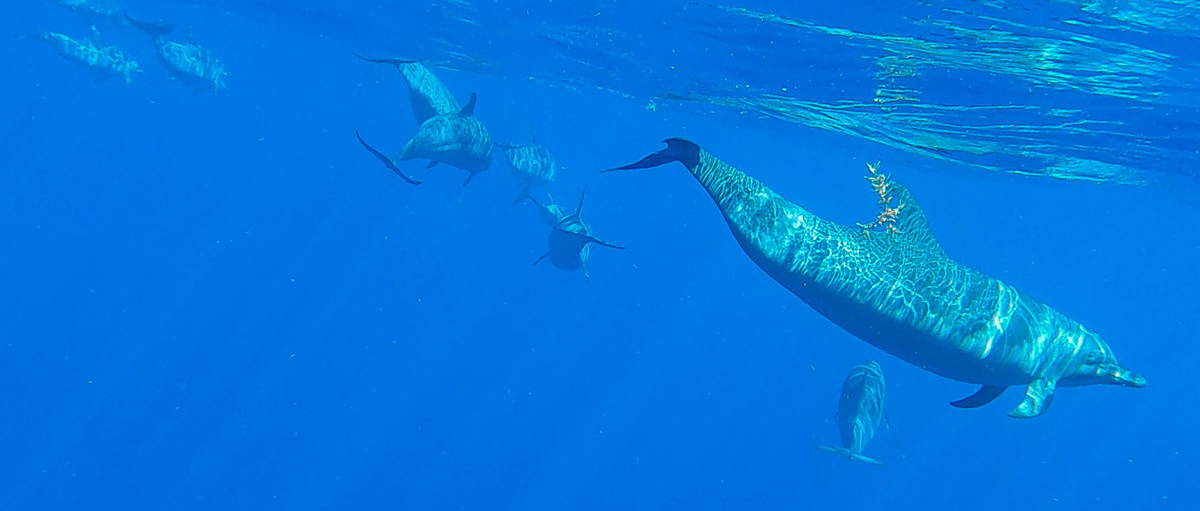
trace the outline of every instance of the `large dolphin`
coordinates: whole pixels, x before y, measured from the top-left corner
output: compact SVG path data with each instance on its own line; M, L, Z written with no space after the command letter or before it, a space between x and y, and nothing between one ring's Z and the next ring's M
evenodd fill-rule
M979 407L993 400L1008 386L1026 385L1025 398L1009 415L1013 417L1035 417L1047 411L1057 387L1103 384L1144 387L1145 378L1121 366L1104 340L1078 322L998 280L948 258L932 234L922 209L904 187L872 169L871 182L885 207L875 224L849 227L825 220L780 196L761 182L683 139L669 139L665 149L616 170L649 168L677 161L687 167L715 201L741 247L761 269L817 311L848 332L912 364L945 377L983 386L976 394L952 404L959 407Z
M98 31L92 26L92 39L78 40L64 34L53 32L44 32L39 34L24 36L29 39L38 39L50 43L58 54L67 59L84 64L97 73L97 80L103 80L113 74L122 75L126 84L131 83L133 74L142 72L138 63L130 58L121 49L111 46L106 46L101 42Z
M417 61L393 58L373 59L356 54L354 55L366 61L393 65L402 74L408 86L410 103L415 120L420 124L435 116L451 114L461 111L461 107L444 83L439 79L425 66Z
M853 368L843 382L838 408L838 424L840 436L843 447L819 446L818 449L844 456L851 460L861 461L880 466L879 461L861 454L884 418L883 410L886 391L886 386L881 367L874 361L868 361Z
M164 37L174 29L172 24L157 24L138 20L126 14L126 19L135 27L141 30L151 37L159 60L166 69L171 77L191 86L206 88L210 87L218 93L225 88L224 78L228 75L223 63L208 50L194 43L189 28L187 44L169 40Z
M487 169L491 163L493 142L486 128L473 114L477 96L473 92L467 105L457 112L437 115L428 119L419 127L417 132L400 151L395 158L390 159L358 137L361 144L387 166L411 184L420 183L405 175L395 166L395 162L416 159L426 159L431 161L426 168L442 163L469 171L469 175L462 184L466 186L477 174Z
M508 144L496 144L502 148L507 163L513 174L518 180L522 188L520 193L514 202L520 202L530 197L531 187L548 184L554 180L559 167L553 156L542 146L536 142L536 134L531 126L530 142L524 145Z
M617 249L625 248L601 240L592 235L590 227L583 222L581 215L585 192L581 194L579 204L573 214L567 215L560 206L554 204L551 197L549 204L544 205L531 197L530 199L538 208L544 221L552 228L548 241L548 252L540 257L534 263L534 267L548 257L554 266L567 271L583 270L585 279L589 279L586 264L589 257L591 243Z

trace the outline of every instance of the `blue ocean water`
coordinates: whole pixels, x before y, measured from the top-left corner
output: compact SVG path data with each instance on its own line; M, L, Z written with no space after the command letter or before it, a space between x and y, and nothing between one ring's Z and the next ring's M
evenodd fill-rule
M1194 396L1196 289L1200 84L1200 3L1168 0L884 2L798 6L791 2L426 2L130 1L119 6L137 18L172 22L223 61L229 74L223 91L202 90L169 78L147 37L116 17L88 16L52 1L6 2L0 9L0 63L7 72L0 118L0 249L4 254L0 316L0 509L1016 509L1195 509L1200 500L1200 402ZM1013 388L990 406L964 411L946 404L976 390L905 363L843 332L765 275L741 251L708 196L680 165L603 176L597 171L635 161L676 135L693 140L819 215L845 223L868 221L877 211L864 164L876 162L917 196L947 253L1075 317L1106 338L1123 363L1148 378L1143 390L1103 386L1060 389L1048 414L1025 421L1004 416L1021 395ZM570 209L586 189L583 215L598 236L628 249L593 247L585 276L532 263L545 252L548 230L531 205L512 203L519 187L500 159L465 188L462 170L402 163L423 185L406 185L361 148L355 130L390 155L416 130L402 79L393 67L363 62L354 53L425 61L461 101L477 92L476 115L499 141L525 142L531 128L565 168L545 192ZM885 466L852 463L812 447L837 443L836 399L847 370L876 359L887 376L887 423L866 450ZM54 31L86 40L91 27L142 65L129 84L59 57L45 42L19 36Z

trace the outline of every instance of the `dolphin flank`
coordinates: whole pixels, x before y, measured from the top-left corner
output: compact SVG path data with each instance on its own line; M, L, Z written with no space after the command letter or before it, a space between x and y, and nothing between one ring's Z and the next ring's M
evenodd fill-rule
M819 217L777 194L758 180L710 154L692 142L678 138L666 140L667 148L634 163L608 171L650 168L677 161L683 163L713 198L743 251L770 276L825 317L853 335L916 366L948 378L983 386L974 396L953 403L960 407L979 407L996 398L1007 386L1026 385L1025 398L1009 415L1024 418L1037 416L1049 409L1056 387L1101 384L1144 387L1145 378L1121 366L1105 341L1073 319L998 280L950 259L933 236L923 212L906 188L871 167L871 183L885 208L873 224L855 226L841 225Z

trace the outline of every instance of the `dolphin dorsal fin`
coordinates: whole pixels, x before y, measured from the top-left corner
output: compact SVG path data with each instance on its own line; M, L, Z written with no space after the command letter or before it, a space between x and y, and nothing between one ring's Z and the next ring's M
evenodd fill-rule
M473 116L473 112L476 104L477 95L473 91L468 102L461 110L460 113L461 116L468 117Z
M942 255L944 251L933 234L923 210L911 193L903 185L892 180L888 175L878 172L879 164L869 165L870 174L867 178L879 196L881 212L878 218L872 223L861 226L869 230L883 227L886 235L879 238L891 243L899 243L919 250L924 253Z

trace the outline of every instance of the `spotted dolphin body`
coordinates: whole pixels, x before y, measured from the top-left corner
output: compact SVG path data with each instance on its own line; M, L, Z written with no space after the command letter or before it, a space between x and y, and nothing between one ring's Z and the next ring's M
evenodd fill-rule
M172 77L193 86L207 88L211 87L215 92L221 92L225 87L224 79L228 74L223 63L208 50L190 41L191 37L189 32L189 42L185 43L168 40L164 36L173 30L173 26L151 23L138 20L126 15L126 19L134 26L151 36L159 60Z
M405 175L396 167L395 162L417 159L431 160L426 168L442 163L468 171L469 175L462 184L466 186L477 174L487 169L491 164L493 143L489 133L484 125L473 114L477 96L473 93L467 105L457 112L433 116L422 123L417 132L394 158L389 159L358 137L361 144L370 152L380 159L392 170L411 184L420 183Z
M141 72L139 64L130 58L121 49L111 46L104 46L100 41L98 33L93 26L93 37L89 40L76 40L66 35L54 32L45 32L29 37L43 40L49 42L53 46L57 53L66 59L82 63L99 73L97 79L102 80L112 74L122 75L126 84L131 83L133 74Z
M510 169L523 188L514 202L520 202L530 197L530 189L535 186L545 185L553 181L559 168L555 159L545 148L536 142L536 134L531 132L530 142L524 145L500 145L503 149L505 159Z
M585 278L589 278L586 265L590 252L590 244L596 244L616 249L625 248L601 240L593 236L589 226L584 223L581 217L584 194L581 194L580 202L573 214L567 215L562 208L551 201L546 206L534 199L529 198L538 208L544 221L552 228L548 241L548 252L534 261L534 267L548 257L554 266L567 271L583 270Z
M391 58L381 59L372 59L355 54L360 58L366 61L393 65L403 76L408 86L410 104L415 120L420 124L435 116L453 114L459 112L463 109L444 83L439 79L425 66L418 61Z
M1145 378L1121 366L1105 341L1078 322L994 278L960 264L947 256L932 234L920 207L904 187L880 175L875 191L900 205L892 210L892 227L884 232L837 224L819 217L780 196L762 183L684 139L669 139L667 148L632 164L614 170L649 168L675 161L682 162L710 194L745 253L770 276L842 329L912 364L945 377L983 386L976 394L951 404L960 407L978 407L993 401L1007 386L1026 385L1025 398L1008 415L1015 417L1035 417L1047 411L1057 387L1103 384L1144 387Z
M838 409L838 424L840 436L843 447L821 446L818 449L844 456L851 460L860 461L880 466L880 461L861 455L884 419L883 409L886 389L883 373L878 363L874 361L868 361L853 368L843 382Z

